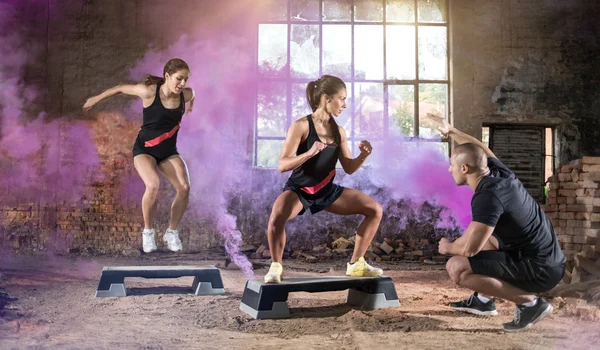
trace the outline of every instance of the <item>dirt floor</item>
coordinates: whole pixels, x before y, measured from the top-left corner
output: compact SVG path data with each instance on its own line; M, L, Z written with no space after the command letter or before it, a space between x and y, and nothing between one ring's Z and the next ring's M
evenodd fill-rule
M344 303L346 292L308 293L290 293L289 304L292 318L280 320L254 320L238 309L246 278L241 271L222 268L221 272L227 293L220 296L196 296L191 293L192 278L168 279L125 279L129 295L123 298L94 298L102 266L145 265L224 265L224 259L214 254L180 254L155 253L141 257L129 258L100 257L88 258L49 257L43 256L3 259L0 269L0 348L144 349L414 349L468 348L481 349L595 349L600 342L600 320L572 316L567 307L554 300L555 312L528 331L517 333L501 332L502 323L512 320L514 305L498 301L499 317L481 317L452 311L444 304L467 297L470 292L451 284L442 265L402 264L381 265L394 280L401 304L399 308L364 311L349 308ZM286 275L291 277L342 275L345 261L311 264L289 259L286 263ZM255 274L260 278L267 270L267 261L255 261Z

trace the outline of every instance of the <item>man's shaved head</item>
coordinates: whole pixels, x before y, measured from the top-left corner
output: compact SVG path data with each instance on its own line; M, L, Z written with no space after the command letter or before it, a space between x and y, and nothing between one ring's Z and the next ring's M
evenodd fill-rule
M453 149L452 155L455 159L456 165L460 166L464 164L476 171L481 170L485 170L488 163L486 154L484 150L479 146L473 143L465 143L457 146Z

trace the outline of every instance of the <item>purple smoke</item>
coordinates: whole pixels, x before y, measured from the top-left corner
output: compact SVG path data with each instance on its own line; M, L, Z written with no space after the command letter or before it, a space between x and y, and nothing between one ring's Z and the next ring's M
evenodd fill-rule
M191 75L188 85L196 91L196 99L193 111L184 117L178 139L178 149L189 168L191 180L191 194L188 214L196 217L211 216L216 222L217 229L224 239L225 247L231 258L249 277L253 276L252 265L240 251L242 234L236 227L236 218L228 212L227 195L236 189L237 184L249 176L248 156L245 151L246 143L252 132L252 114L245 113L239 107L240 101L250 101L252 97L251 90L247 88L253 77L252 63L243 47L243 40L233 36L222 35L213 39L197 40L184 36L164 50L159 51L151 50L135 64L131 71L132 78L140 82L146 74L161 75L164 64L171 58L176 57L184 59L190 67ZM139 116L139 106L135 106L137 112Z

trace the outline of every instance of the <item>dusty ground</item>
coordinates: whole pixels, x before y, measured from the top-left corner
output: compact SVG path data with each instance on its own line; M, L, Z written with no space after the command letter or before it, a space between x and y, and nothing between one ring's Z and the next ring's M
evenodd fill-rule
M154 253L140 258L78 258L36 257L4 259L0 268L0 348L145 349L265 349L274 348L297 349L422 349L459 348L494 349L595 349L600 342L600 320L584 320L571 316L566 308L555 307L555 312L528 331L519 333L504 333L500 331L502 323L511 320L514 307L506 302L498 302L499 317L479 317L455 312L444 306L448 301L458 300L469 295L468 291L456 287L449 281L442 266L426 265L382 265L394 280L401 304L400 308L363 311L350 309L344 305L345 292L291 294L289 302L292 318L282 320L254 320L238 309L245 282L243 274L236 270L221 270L227 294L220 296L196 296L191 293L191 278L147 280L143 279L125 279L130 296L123 298L94 298L102 266L137 265L194 265L223 264L223 260L209 254L199 255ZM343 261L315 264L287 261L287 276L342 275ZM260 278L266 271L265 264L257 263L256 274Z

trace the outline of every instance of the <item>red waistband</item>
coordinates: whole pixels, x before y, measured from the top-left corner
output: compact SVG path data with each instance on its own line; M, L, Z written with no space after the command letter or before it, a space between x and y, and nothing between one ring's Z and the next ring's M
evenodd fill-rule
M172 130L144 143L145 148L146 147L153 147L159 144L163 141L169 138L170 138L179 130L180 126L176 125Z
M336 169L333 169L328 175L326 178L316 185L311 187L302 187L301 190L309 194L314 194L331 182L332 178L334 177L336 173Z

